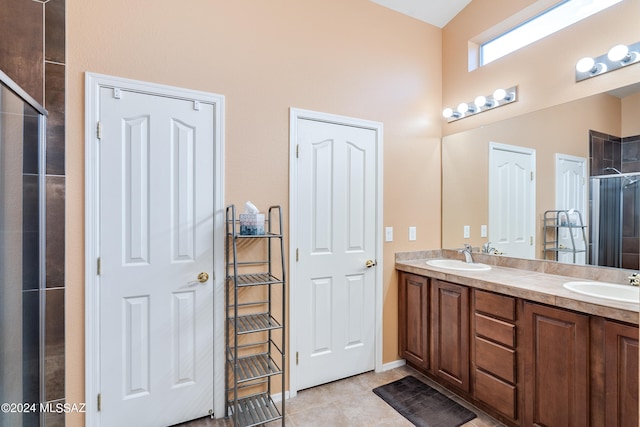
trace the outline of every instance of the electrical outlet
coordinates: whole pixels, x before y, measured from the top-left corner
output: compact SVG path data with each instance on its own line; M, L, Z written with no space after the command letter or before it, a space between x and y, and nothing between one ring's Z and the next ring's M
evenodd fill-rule
M385 227L385 241L388 242L392 242L393 240L393 227Z
M411 226L410 228L409 226L409 240L411 241L415 241L416 239L416 228L415 226Z
M481 237L487 237L488 233L487 229L487 225L481 225L481 231L480 233Z
M470 238L470 227L469 225L465 225L463 228L463 238Z

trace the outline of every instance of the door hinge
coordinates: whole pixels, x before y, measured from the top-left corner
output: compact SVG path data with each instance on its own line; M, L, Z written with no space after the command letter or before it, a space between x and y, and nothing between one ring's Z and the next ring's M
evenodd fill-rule
M530 246L533 246L533 236L530 236Z
M97 139L102 139L102 125L100 121L99 122L98 120L96 129Z
M100 411L101 411L101 394L100 392L97 396L97 410Z
M299 158L300 147L298 143L296 146L296 158Z
M296 365L300 364L299 363L299 354L300 353L296 352Z
M299 260L299 250L300 249L296 248L296 262L300 261Z
M99 256L97 259L97 275L101 275L101 259Z
M530 180L533 181L534 181L534 173L532 170L530 173Z

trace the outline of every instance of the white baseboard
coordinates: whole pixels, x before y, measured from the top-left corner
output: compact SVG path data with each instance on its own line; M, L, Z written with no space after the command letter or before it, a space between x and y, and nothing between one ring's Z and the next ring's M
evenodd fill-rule
M281 401L282 399L282 393L278 393L276 394L272 394L271 396L272 400L276 403ZM289 391L286 391L285 394L285 399L287 399L288 400L290 398L289 393Z
M395 361L384 364L383 363L383 368L382 370L383 372L403 366L407 363L405 359L401 359Z

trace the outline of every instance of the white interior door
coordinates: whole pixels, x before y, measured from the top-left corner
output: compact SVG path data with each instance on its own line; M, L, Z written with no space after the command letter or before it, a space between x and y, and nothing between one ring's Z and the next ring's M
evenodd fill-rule
M508 256L535 259L535 150L521 147L495 143L489 143L489 239L494 247Z
M103 87L100 91L100 120L102 131L99 154L100 180L100 285L100 424L106 426L165 426L208 415L213 406L213 279L198 281L201 271L213 277L214 153L214 105Z
M307 119L297 119L297 143L299 148L297 194L298 204L297 223L298 261L296 265L296 297L295 301L297 341L297 389L302 389L371 370L375 368L376 306L376 275L380 274L375 267L366 267L367 260L375 260L377 248L376 220L377 210L377 139L375 130Z
M586 163L586 158L578 157L556 153L556 210L578 210L585 225L587 222L587 205L586 184L587 180ZM582 229L578 228L560 228L558 231L558 244L572 249L574 243L576 250L585 251L586 245ZM574 258L573 253L567 253L559 252L557 261L569 263L574 263ZM586 264L586 252L580 252L575 254L575 264Z

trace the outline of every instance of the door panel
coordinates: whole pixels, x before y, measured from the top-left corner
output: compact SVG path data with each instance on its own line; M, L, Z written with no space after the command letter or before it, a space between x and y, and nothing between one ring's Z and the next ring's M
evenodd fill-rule
M585 224L587 219L586 184L586 159L582 158L560 154L556 154L556 210L569 210L573 209L579 211ZM560 227L558 230L558 244L572 249L574 241L577 250L584 250L586 247L586 243L583 237L582 229L576 228ZM572 253L564 253L560 252L557 260L561 262L574 263L574 257ZM575 253L575 264L586 264L586 253ZM573 233L573 240L570 234Z
M375 305L375 268L365 268L366 259L375 259L376 232L375 227L376 189L376 135L374 130L303 119L298 120L299 157L298 162L298 194L300 206L298 216L299 255L297 284L299 295L296 302L298 325L298 388L302 389L374 369Z
M202 103L196 111L193 101L170 98L122 90L119 98L114 97L112 88L102 88L100 94L100 120L103 128L100 143L100 256L102 268L100 279L100 392L102 397L101 424L146 426L169 425L208 415L213 405L213 279L201 284L196 278L200 272L213 273L213 199L214 105Z
M535 230L535 150L492 143L490 144L489 197L489 239L495 248L507 255L515 257L530 258L535 258L535 246L534 242Z

